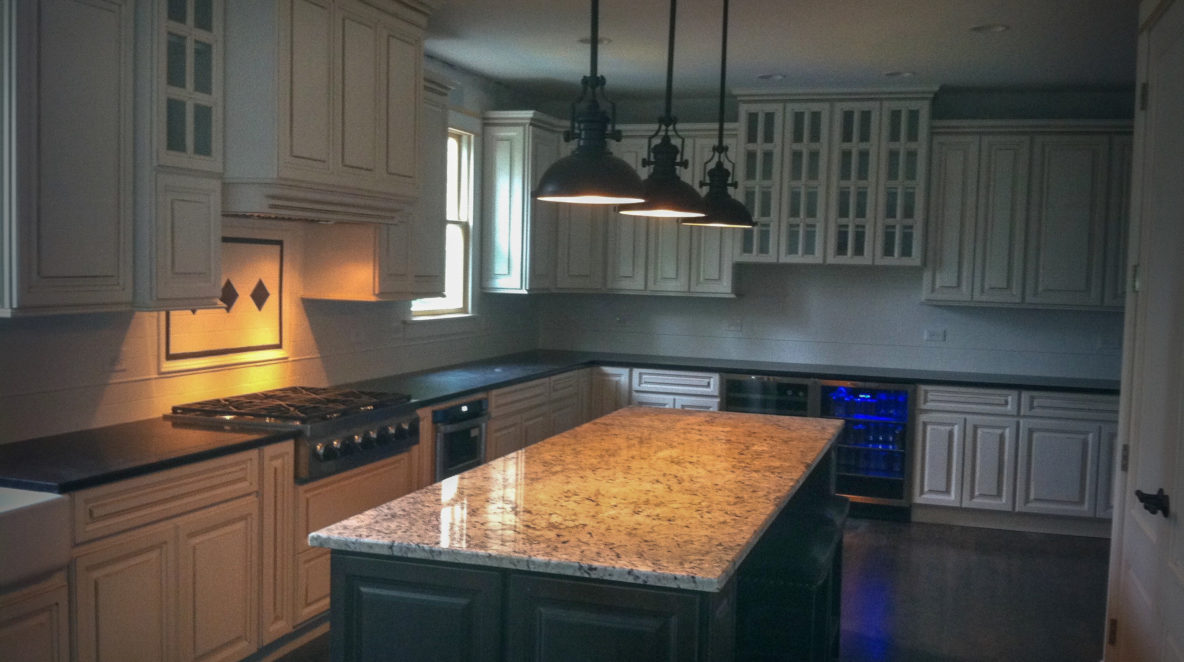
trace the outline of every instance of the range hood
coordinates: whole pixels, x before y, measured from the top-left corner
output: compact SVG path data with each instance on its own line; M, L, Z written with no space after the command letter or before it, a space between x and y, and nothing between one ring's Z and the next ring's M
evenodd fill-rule
M418 136L423 115L423 36L433 3L425 0L368 0L346 3L292 0L285 2L228 2L225 9L225 164L222 201L224 215L267 219L380 224L397 224L413 212L420 196L421 162Z

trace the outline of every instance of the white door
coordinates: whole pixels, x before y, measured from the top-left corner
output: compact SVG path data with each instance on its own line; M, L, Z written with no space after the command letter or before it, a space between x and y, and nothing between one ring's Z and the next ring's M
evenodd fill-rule
M1122 442L1130 445L1128 472L1116 476L1119 486L1114 524L1109 605L1110 634L1106 651L1107 660L1125 662L1184 660L1184 535L1179 512L1184 503L1184 259L1184 187L1180 187L1180 174L1184 169L1184 125L1178 118L1184 101L1184 2L1165 3L1147 0L1139 10L1143 20L1155 15L1156 6L1167 7L1140 34L1140 80L1147 82L1147 107L1136 116L1136 143L1131 235L1132 263L1138 267L1138 290L1127 297L1126 363L1123 378ZM1134 496L1135 489L1153 493L1162 488L1176 502L1170 518L1147 512Z

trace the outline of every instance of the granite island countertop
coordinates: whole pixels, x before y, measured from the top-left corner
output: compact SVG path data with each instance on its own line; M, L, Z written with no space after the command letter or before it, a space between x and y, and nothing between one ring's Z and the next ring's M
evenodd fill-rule
M724 586L748 552L834 442L843 425L842 420L630 407L613 413L310 534L312 546L408 559L424 559L704 591L718 591Z

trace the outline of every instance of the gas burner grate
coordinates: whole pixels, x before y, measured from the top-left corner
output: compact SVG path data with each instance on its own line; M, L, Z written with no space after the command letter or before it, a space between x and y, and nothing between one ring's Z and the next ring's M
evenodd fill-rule
M365 391L327 387L302 387L296 386L172 406L173 415L189 415L275 421L302 424L331 420L340 417L405 403L410 400L410 396L405 394Z

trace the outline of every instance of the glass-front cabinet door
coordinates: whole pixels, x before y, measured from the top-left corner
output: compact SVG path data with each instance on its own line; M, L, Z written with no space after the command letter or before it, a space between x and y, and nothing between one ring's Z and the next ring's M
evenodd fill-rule
M740 184L740 199L747 207L757 224L755 228L742 230L736 245L736 262L776 262L778 257L777 253L780 211L780 195L782 139L784 103L745 104L740 111L738 169L737 178Z
M828 263L870 264L873 260L872 233L876 205L875 201L880 113L879 101L836 103L833 108L832 171L832 196L834 203L828 238Z
M160 138L158 142L160 163L193 169L221 170L221 158L222 30L222 3L218 0L168 0L159 28L164 34L160 42L164 62L158 105Z
M879 202L876 223L876 249L874 260L876 264L921 265L921 233L924 211L925 155L928 151L928 104L908 101L886 101L883 105Z
M818 263L823 262L825 245L828 157L827 147L830 131L830 103L812 103L789 104L786 111L785 168L786 209L781 229L779 262Z

